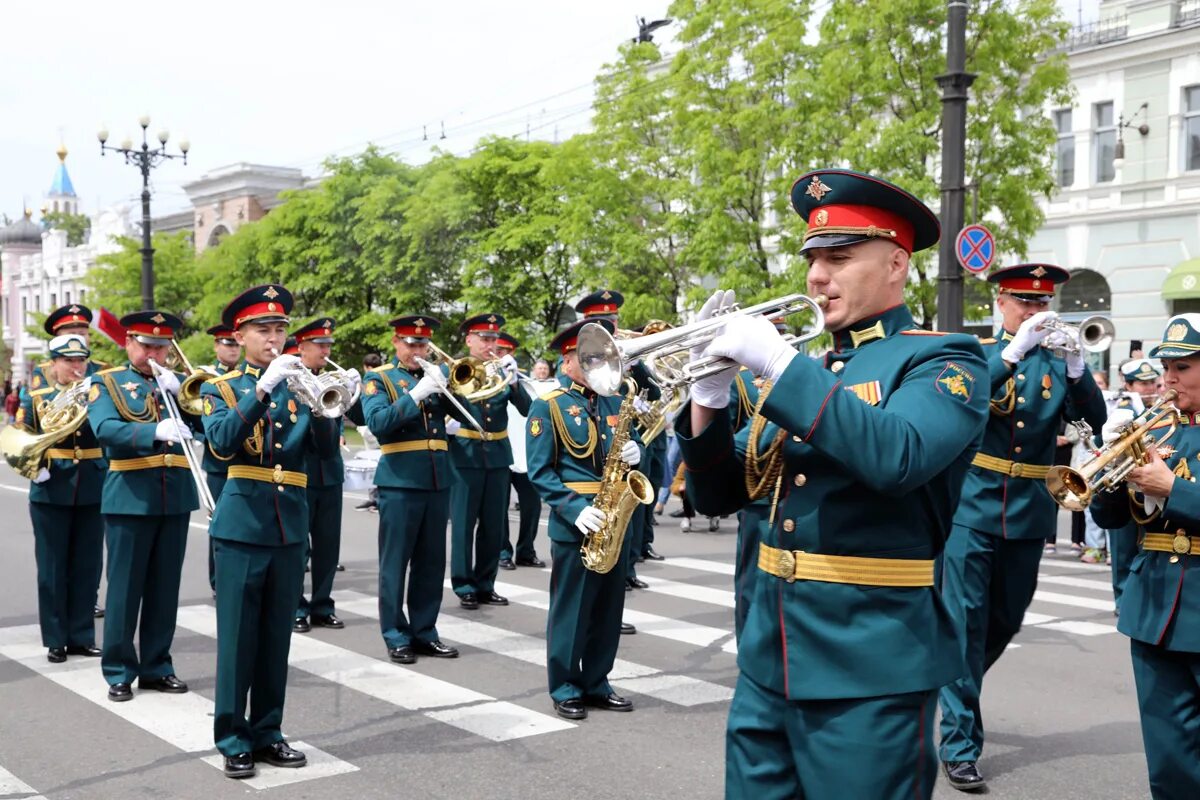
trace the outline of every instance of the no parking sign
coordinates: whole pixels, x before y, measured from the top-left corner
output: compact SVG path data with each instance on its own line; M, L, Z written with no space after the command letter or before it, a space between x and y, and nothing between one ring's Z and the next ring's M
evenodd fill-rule
M956 238L955 247L956 256L959 263L964 269L976 274L980 274L986 272L995 260L995 241L991 232L985 227L981 225L970 225L963 228Z

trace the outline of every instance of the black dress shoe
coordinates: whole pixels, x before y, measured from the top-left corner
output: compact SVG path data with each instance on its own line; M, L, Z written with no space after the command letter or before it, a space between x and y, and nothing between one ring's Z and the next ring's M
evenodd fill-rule
M643 553L644 558L656 561L662 561L666 558L658 554L652 547L648 546L644 548Z
M65 650L66 655L94 657L98 657L102 655L102 650L94 645L77 645L75 646L68 646Z
M355 506L356 509L360 510L367 509L371 509L377 507L377 501L369 500Z
M499 568L510 571L515 570L517 566L511 558L502 558L499 562Z
M48 648L47 658L50 663L61 663L67 661L67 652L65 648Z
M628 712L633 710L633 702L614 693L611 693L605 696L590 696L585 699L585 703L589 706L603 710L622 712Z
M960 762L943 762L943 768L950 785L957 790L970 792L980 790L986 787L986 781L977 768L977 761L962 761Z
M509 605L508 599L497 594L495 591L478 595L478 602L482 604L501 606L505 606Z
M518 558L515 562L517 566L544 568L547 564L535 555L528 559L522 559Z
M628 577L626 580L627 585L631 588L646 589L650 585L636 577Z
M311 631L311 625L307 617L295 617L293 625L293 632L298 633L306 633Z
M625 587L625 591L628 592L632 592L633 590L633 586L627 582L626 581Z
M685 516L685 511L681 508L676 510L669 513L668 516L672 518L681 518Z
M634 625L627 623L623 622L621 623L620 634L627 635L636 634L637 631Z
M709 532L714 532L719 529L720 521L720 517L710 516L708 519L708 528Z
M456 648L446 645L439 640L429 642L414 641L413 645L414 651L419 654L433 657L444 658L458 658L459 652Z
M159 678L139 678L138 685L139 689L148 690L154 690L167 693L175 693L179 694L188 692L188 687L186 683L179 679L174 675L169 675Z
M344 629L345 623L333 613L327 616L313 614L311 618L311 626L330 628L333 629Z
M94 610L93 614L94 618L103 618L105 614L105 610L98 606L94 606Z
M390 648L388 650L389 658L396 663L407 664L415 663L417 659L414 651L412 647L408 645Z
M307 765L307 759L304 753L294 749L284 741L278 741L268 746L255 750L253 756L255 760L267 763L277 767L292 768L303 767Z
M119 683L111 685L108 690L108 700L115 702L119 702L128 701L133 699L133 695L130 683Z
M555 701L554 706L556 711L560 717L572 720L581 720L587 718L587 709L580 698L572 698L562 701Z
M460 604L462 608L471 610L479 608L479 599L475 593L467 593L460 596Z
M256 772L254 761L250 753L241 753L231 756L226 756L224 760L224 773L226 777L234 779L241 779L254 776Z

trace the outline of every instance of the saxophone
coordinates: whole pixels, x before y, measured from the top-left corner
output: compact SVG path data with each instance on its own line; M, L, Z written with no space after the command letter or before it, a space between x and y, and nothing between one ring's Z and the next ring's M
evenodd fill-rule
M620 406L618 420L613 432L612 444L604 465L600 488L591 504L605 514L605 521L598 531L585 535L580 549L584 568L602 574L610 572L619 560L626 532L632 513L639 504L650 504L655 500L650 480L642 473L633 469L621 459L621 452L630 436L630 426L635 416L634 403L638 388L632 379L625 379L628 390Z

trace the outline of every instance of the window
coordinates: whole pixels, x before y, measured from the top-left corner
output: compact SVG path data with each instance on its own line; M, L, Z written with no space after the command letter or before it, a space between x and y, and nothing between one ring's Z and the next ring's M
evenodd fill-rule
M64 291L64 303L68 305L71 303L71 292L69 289Z
M1117 133L1113 115L1113 102L1106 102L1094 104L1094 145L1097 183L1110 182L1115 178L1114 158Z
M53 309L57 307L57 293L51 293L50 298L50 303L49 308Z
M1184 131L1185 141L1184 145L1185 165L1185 170L1200 170L1200 85L1184 88Z
M1067 187L1073 185L1075 169L1075 142L1072 130L1072 110L1068 108L1054 111L1053 116L1056 129L1058 136L1056 150L1056 162L1057 182L1059 187Z

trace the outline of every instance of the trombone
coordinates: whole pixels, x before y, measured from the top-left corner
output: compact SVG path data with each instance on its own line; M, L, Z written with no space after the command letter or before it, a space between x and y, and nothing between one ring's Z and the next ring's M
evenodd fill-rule
M174 395L159 383L159 388L167 414L173 420L178 439L201 502L210 520L215 510L215 501L210 491L198 458L183 432L185 424L182 417L181 408ZM167 368L162 366L150 358L150 363L157 380L163 374L171 371ZM198 377L194 371L186 380ZM182 398L184 385L181 381L180 395ZM203 380L197 383L197 399L199 390L198 386ZM182 358L182 352L176 348ZM183 363L187 366L186 357Z

